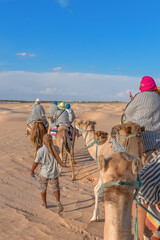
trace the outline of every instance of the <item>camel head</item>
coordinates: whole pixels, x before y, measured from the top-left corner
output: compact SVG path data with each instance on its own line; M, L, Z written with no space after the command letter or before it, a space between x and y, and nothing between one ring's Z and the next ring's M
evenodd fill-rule
M108 138L108 133L103 131L96 131L94 135L96 141L100 141L99 144L100 145L104 144L107 140Z
M75 119L73 123L72 122L73 127L77 128L79 130L83 129L85 131L90 131L94 130L93 131L95 130L95 126L96 122L91 120L85 120Z
M100 156L98 160L99 162L100 174L102 178L102 182L104 183L109 182L115 182L119 180L122 181L136 181L137 179L137 175L140 171L142 167L141 164L141 160L138 158L126 152L114 152L109 158L105 159L103 155ZM129 197L133 198L133 194L135 189L134 187L126 187L118 185L113 185L115 186L109 186L105 188L105 200L110 201L117 201L117 197L119 194L126 195Z
M49 123L49 125L51 125L53 121L53 117L52 116L50 117L51 116L47 117L47 119Z
M111 137L115 140L119 142L122 146L126 148L126 151L133 155L134 155L141 158L141 157L143 153L143 148L141 134L145 129L145 127L140 127L140 125L136 123L132 122L128 122L124 124L121 124L117 125L111 129Z

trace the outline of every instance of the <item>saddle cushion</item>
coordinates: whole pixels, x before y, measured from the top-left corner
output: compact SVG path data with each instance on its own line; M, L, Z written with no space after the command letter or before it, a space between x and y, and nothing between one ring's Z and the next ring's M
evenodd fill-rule
M29 132L30 133L33 126L36 121L33 121L27 124L27 132ZM49 125L48 121L42 120L40 121L43 122L44 125L47 129Z

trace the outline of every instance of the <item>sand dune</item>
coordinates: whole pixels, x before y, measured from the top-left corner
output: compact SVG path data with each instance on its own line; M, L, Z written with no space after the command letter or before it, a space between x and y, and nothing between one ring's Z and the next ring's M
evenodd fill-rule
M71 171L68 163L63 172L62 177L60 177L61 193L61 200L64 206L64 212L59 216L56 212L56 202L54 197L50 188L48 190L48 199L49 209L44 209L40 207L41 199L40 194L39 185L35 180L32 184L29 173L33 162L34 151L29 138L24 137L26 121L31 112L31 104L25 103L0 103L0 120L1 124L0 133L0 154L1 158L0 165L0 201L1 215L0 219L1 231L0 239L24 240L36 240L40 239L51 240L76 240L93 240L99 240L103 238L104 213L103 200L101 197L100 208L100 222L94 223L89 223L94 207L94 196L93 189L98 180L98 169L95 161L90 156L84 145L84 139L81 137L76 141L75 158L77 164L75 165L76 181L71 183ZM123 110L126 105L125 103L72 103L72 106L78 118L95 120L97 123L96 130L104 130L110 132L111 128L119 122ZM44 107L48 116L50 104L45 103ZM39 170L37 170L37 178L39 174Z

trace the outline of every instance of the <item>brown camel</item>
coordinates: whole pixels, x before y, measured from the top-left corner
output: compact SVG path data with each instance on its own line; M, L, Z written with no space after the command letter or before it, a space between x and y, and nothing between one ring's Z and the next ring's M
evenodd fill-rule
M143 152L142 151L142 145L141 132L144 131L144 127L140 127L138 124L131 122L126 123L121 125L122 124L116 125L116 126L112 128L111 133L107 140L104 144L100 145L97 144L95 140L95 124L97 124L93 121L88 120L86 121L76 119L78 120L74 120L74 125L82 134L85 140L86 147L88 147L88 151L94 160L98 161L99 156L102 155L106 158L110 156L113 152L111 137L114 140L118 141L118 142L123 149L123 151L125 151L133 155L134 156L142 158L141 157ZM92 218L91 217L91 222L94 221L98 221L99 219L99 209L98 200L102 182L101 176L100 175L98 183L95 187L94 189L95 199L95 206Z
M75 180L75 176L74 172L73 161L71 156L72 150L72 143L69 136L68 131L68 127L64 126L66 125L60 127L59 126L58 131L56 135L56 139L54 140L53 141L54 145L58 146L59 148L60 153L60 157L63 161L64 149L66 150L65 155L65 162L66 164L66 159L68 159L71 167L72 173L72 180ZM49 123L50 126L52 122L52 117L48 117ZM62 172L62 168L61 166L60 173ZM50 132L51 131L47 132L50 133Z
M36 155L38 150L42 145L43 141L43 137L47 132L47 130L45 126L44 127L44 122L42 120L38 120L37 122L36 120L31 130L30 134L30 138L33 145L35 149L34 160L36 157Z
M132 240L133 238L132 233L131 235L132 230L131 226L132 212L132 204L136 187L132 185L137 183L137 189L139 183L137 180L137 175L141 169L141 160L131 155L126 152L115 152L110 157L105 159L103 155L99 157L99 163L100 173L102 180L104 188L104 193L105 215L104 236L104 240ZM123 181L123 185L116 181Z

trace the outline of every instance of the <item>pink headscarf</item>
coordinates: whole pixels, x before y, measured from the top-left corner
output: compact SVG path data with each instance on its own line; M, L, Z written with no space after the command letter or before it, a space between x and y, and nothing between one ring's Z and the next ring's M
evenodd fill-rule
M140 88L139 88L141 92L147 91L151 90L149 91L153 91L157 89L157 86L153 78L149 76L144 76L141 81L140 84Z

